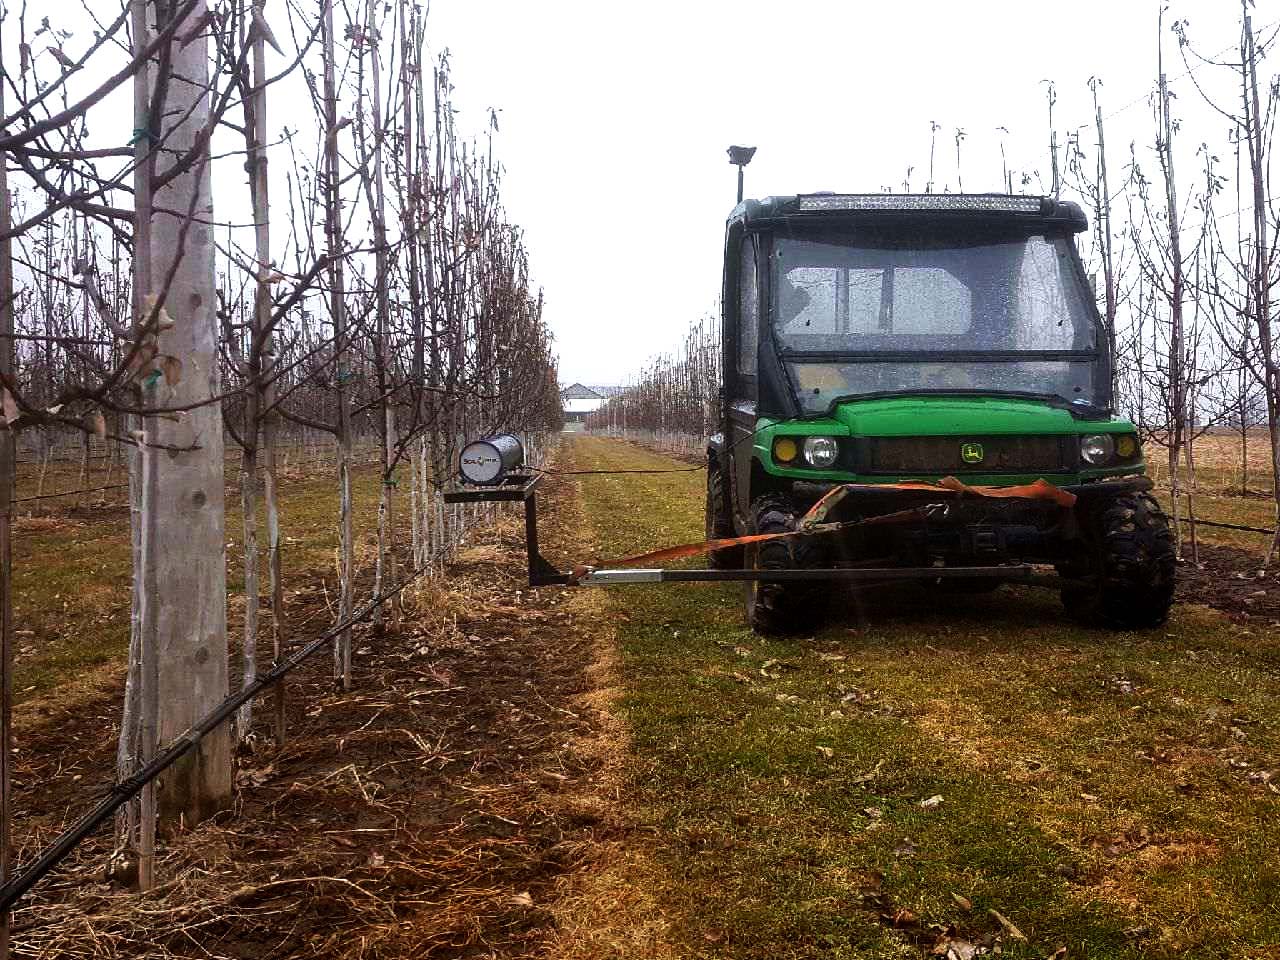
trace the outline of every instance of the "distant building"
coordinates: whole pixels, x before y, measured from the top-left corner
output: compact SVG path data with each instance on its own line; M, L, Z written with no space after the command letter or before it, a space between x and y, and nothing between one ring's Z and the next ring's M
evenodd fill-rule
M603 393L579 383L575 383L561 390L561 399L566 429L579 429L589 415L598 409L604 404L606 397Z

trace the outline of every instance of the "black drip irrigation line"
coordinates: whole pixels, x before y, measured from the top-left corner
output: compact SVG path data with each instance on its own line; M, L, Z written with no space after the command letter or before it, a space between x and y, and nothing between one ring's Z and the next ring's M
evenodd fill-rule
M564 476L647 474L668 474L685 473L706 470L705 464L684 468L662 469L610 469L588 470L571 470L567 471L533 467L528 468L534 471L545 475Z
M1194 525L1205 526L1255 533L1271 536L1275 536L1276 530L1243 525L1198 519L1184 518L1184 522L1190 523Z
M129 487L129 482L89 488L84 488L47 494L12 499L10 503L14 504L73 496L87 493L100 492ZM377 459L366 461L353 461L351 466L365 466L378 463Z
M10 503L20 503L79 495L81 494L126 488L130 483L115 484L91 488L85 488L74 490L12 499Z
M64 832L38 855L27 867L0 888L0 914L9 911L13 905L120 807L177 761L197 746L203 738L232 716L236 710L321 650L342 631L364 620L378 607L401 592L431 569L432 564L428 563L414 571L393 589L375 598L347 620L332 627L235 694L229 696L216 708L196 723L150 762L116 785L96 807Z

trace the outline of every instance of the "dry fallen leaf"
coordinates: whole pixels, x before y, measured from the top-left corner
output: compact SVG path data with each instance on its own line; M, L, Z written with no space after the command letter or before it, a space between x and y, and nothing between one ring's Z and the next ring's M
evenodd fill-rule
M273 777L276 772L274 762L262 768L240 770L236 777L237 783L242 789L247 786L257 787L261 786Z
M942 795L934 795L919 802L918 806L924 809L932 809L937 807L945 801Z
M972 960L986 953L986 950L967 940L949 940L941 944L933 951L935 955L941 956L946 960Z
M514 895L509 898L509 902L513 905L518 906L529 907L533 907L533 901L530 893L526 891Z
M831 747L823 746L818 746L816 749L825 759L830 760L834 757L834 751Z
M951 896L954 903L961 909L967 912L972 909L972 902L967 898L952 891Z
M900 908L891 915L886 914L881 917L892 926L899 929L916 925L920 922L917 916L913 911L906 908Z

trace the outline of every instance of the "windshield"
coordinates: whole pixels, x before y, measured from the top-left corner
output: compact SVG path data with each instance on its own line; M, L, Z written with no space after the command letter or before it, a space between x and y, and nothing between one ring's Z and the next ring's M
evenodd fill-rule
M1098 402L1093 385L1097 343L1095 324L1076 273L1071 239L1035 236L977 242L954 239L923 239L918 235L853 240L778 238L773 245L773 322L776 339L805 410L821 410L838 396L917 390L988 390L998 392L1050 393L1087 403Z

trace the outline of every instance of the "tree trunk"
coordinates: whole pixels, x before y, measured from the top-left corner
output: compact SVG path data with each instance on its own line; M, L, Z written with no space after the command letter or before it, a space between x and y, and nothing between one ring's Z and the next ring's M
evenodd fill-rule
M1245 69L1248 75L1248 91L1245 99L1253 195L1254 239L1254 260L1251 281L1254 312L1253 322L1259 336L1259 346L1263 367L1263 386L1266 403L1273 482L1275 532L1262 565L1268 567L1280 544L1280 377L1269 310L1271 253L1268 233L1267 176L1264 154L1266 146L1257 80L1257 56L1247 0L1242 0L1243 26L1245 37Z
M336 458L339 487L339 591L338 622L345 624L352 614L354 594L354 556L351 495L352 430L346 384L352 377L345 308L339 157L337 143L338 131L333 0L323 0L323 89L325 116L324 182L325 186L325 230L329 258L330 309L335 341L334 379L337 410ZM334 637L334 676L344 690L351 687L351 630L347 626Z
M395 375L390 363L388 332L390 320L388 260L385 214L385 192L382 159L384 143L381 86L380 53L375 43L371 51L371 107L374 136L370 206L375 249L376 351L382 421L381 440L382 479L378 516L378 541L375 565L374 596L382 596L395 580L394 553L394 501L395 431L396 417L391 392ZM369 0L367 8L366 36L377 37L376 0ZM380 604L374 609L373 624L376 630L384 626L384 606Z
M123 780L155 754L154 644L145 640L145 629L155 617L143 617L148 595L144 549L145 504L144 447L131 445L128 455L133 580L129 661L117 758L118 777ZM147 294L152 290L151 234L152 200L151 182L155 164L150 113L154 64L144 63L133 77L134 126L140 133L135 138L134 213L131 302L133 322L125 326L131 328L143 321ZM136 803L129 803L116 822L119 847L136 844L138 885L141 890L149 890L154 881L155 781L144 786ZM148 0L130 0L134 52L146 47L150 39ZM142 431L143 418L130 415L130 426Z
M1161 72L1159 82L1160 107L1162 130L1162 165L1165 182L1170 251L1170 288L1169 293L1170 329L1167 359L1169 380L1167 401L1170 420L1168 451L1175 543L1180 556L1182 544L1180 489L1180 463L1185 434L1186 407L1183 303L1185 282L1179 232L1179 217L1173 155L1173 127L1170 112L1170 96L1165 75Z
M11 805L13 664L12 647L12 564L10 530L16 447L14 429L0 430L0 885L11 879ZM14 371L14 342L10 335L14 332L12 240L0 238L0 374L11 383ZM6 235L11 228L10 200L5 159L0 153L0 235ZM0 960L8 960L10 953L10 912L6 910L0 916ZM0 89L0 117L5 115L3 89Z
M156 193L151 235L152 283L174 325L158 334L159 352L182 360L182 375L176 384L157 379L147 391L153 404L201 404L175 420L150 416L147 440L165 447L147 450L154 474L155 500L148 507L146 574L154 578L155 617L144 607L143 637L153 643L158 657L158 738L163 743L176 738L228 696L223 464L224 449L219 390L213 223L208 141L196 149L196 139L209 118L207 41L174 43L162 116L179 118L164 136L158 159L160 166L195 149L195 162ZM157 805L161 822L190 827L229 805L232 783L230 731L224 725L173 767L159 785ZM199 2L176 32L198 35L206 23L207 5Z
M278 664L284 657L282 632L284 619L276 451L279 415L275 410L276 391L274 382L276 354L272 316L269 183L266 145L268 141L267 105L268 76L265 61L265 35L258 30L253 47L254 131L255 152L252 175L254 183L255 235L258 274L254 322L255 340L259 344L260 386L262 421L262 462L264 477L264 504L267 532L269 590L271 602L272 645L273 663ZM285 681L282 677L273 688L273 718L276 746L282 746L285 739ZM260 11L266 0L254 0Z

